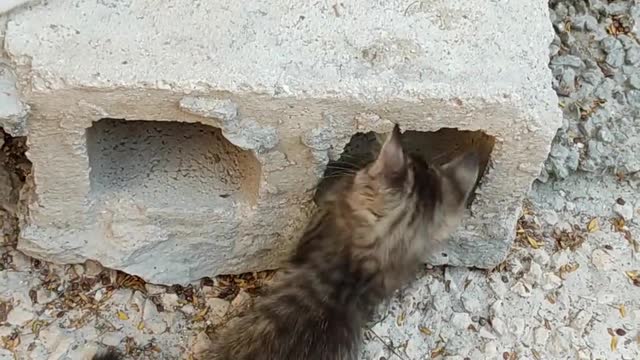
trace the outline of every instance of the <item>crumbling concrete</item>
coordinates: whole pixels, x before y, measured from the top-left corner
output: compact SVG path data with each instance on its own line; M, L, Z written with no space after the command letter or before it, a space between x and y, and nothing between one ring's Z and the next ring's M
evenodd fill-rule
M395 121L411 133L415 150L438 160L474 146L482 150L487 167L464 224L447 248L433 250L426 258L432 263L492 267L507 255L522 199L539 173L560 120L548 67L548 45L553 37L545 2L356 2L333 4L273 2L260 3L176 0L168 2L106 2L58 0L9 15L5 48L18 76L18 87L25 103L29 104L29 157L33 162L37 198L30 204L29 219L22 230L19 248L30 255L66 263L81 262L88 258L158 283L180 283L215 274L255 270L278 266L295 241L313 205L311 199L329 161L336 161L356 133L387 133ZM512 14L527 14L526 22Z

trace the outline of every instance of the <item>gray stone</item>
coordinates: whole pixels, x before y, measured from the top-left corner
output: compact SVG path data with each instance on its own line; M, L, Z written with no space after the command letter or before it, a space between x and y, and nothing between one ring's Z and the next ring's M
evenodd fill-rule
M584 68L584 63L579 57L572 55L560 55L562 56L558 56L551 60L551 66L563 66L572 67L578 69Z
M471 316L467 313L460 313L456 312L451 315L450 322L456 329L461 330L466 330L471 323Z
M11 70L0 61L0 125L5 131L13 136L24 136L27 134L26 121L28 109L20 100L18 96L18 92L16 88L16 79Z
M617 215L624 219L626 221L631 221L633 218L634 214L634 210L633 205L629 202L625 202L624 204L620 204L616 202L613 206L613 212Z

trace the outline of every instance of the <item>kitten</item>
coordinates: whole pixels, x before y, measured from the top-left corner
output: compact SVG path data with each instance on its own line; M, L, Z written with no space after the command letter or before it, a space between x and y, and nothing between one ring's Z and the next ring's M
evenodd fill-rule
M464 212L467 200L478 178L479 162L476 154L468 154L437 168L405 153L402 144L400 130L397 124L384 142L376 159L353 175L339 180L322 198L283 274L246 315L233 320L217 334L212 347L199 357L204 360L280 360L297 359L320 360L356 360L359 354L363 329L376 306L386 299L415 276L426 250L439 244L455 229Z

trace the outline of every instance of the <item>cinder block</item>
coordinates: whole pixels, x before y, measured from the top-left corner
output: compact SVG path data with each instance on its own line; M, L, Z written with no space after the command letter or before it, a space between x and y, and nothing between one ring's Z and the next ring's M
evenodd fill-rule
M31 109L27 130L37 192L19 242L20 249L35 256L69 264L90 258L157 283L182 283L207 276L277 267L296 241L312 207L314 194L325 189L320 178L331 178L329 162L360 162L374 148L373 134L389 132L395 122L410 132L408 145L436 163L474 146L483 155L485 170L464 223L446 248L434 249L424 257L432 263L490 268L501 261L510 247L521 202L541 168L561 119L548 68L548 46L553 36L545 1L357 1L332 3L272 1L127 1L57 0L10 16L5 47L17 73L21 96Z

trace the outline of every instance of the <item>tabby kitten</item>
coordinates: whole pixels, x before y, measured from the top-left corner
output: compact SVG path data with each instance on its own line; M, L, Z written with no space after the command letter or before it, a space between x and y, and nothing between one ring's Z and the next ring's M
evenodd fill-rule
M337 181L321 201L282 275L246 315L233 320L218 334L212 346L200 358L205 360L354 360L358 358L363 328L376 306L388 298L414 276L427 249L439 245L454 230L463 214L468 197L478 177L479 163L476 154L468 154L440 167L428 165L423 160L407 155L403 149L399 127L395 126L374 161L353 175Z
M246 315L229 324L216 338L213 346L203 358L209 360L274 360L297 359L322 360L350 360L358 358L362 330L374 308L414 276L427 249L443 241L454 230L463 214L468 197L478 178L479 162L476 154L468 154L440 167L434 167L403 152L399 127L395 126L374 161L351 177L346 177L335 184L322 201L307 227L283 275Z

